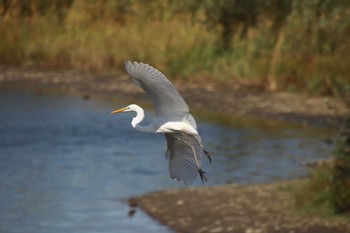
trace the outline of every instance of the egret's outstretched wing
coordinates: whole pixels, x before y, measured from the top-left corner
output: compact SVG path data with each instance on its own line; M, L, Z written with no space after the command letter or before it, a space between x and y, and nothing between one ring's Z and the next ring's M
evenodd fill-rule
M179 131L178 132L169 134L165 134L167 142L166 158L170 159L169 160L169 170L171 178L179 181L183 181L185 184L192 183L196 178L199 172L200 168L200 163L202 155L202 149L200 145L194 137L195 136Z
M135 83L142 88L150 97L155 109L156 115L160 116L177 117L182 118L188 114L189 110L187 105L176 89L168 79L159 71L151 66L147 64L127 61L125 64L125 67L130 76L133 78Z

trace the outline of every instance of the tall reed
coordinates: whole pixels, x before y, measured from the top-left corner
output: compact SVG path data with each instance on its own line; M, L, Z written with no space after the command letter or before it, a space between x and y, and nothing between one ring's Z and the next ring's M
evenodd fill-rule
M0 2L0 63L28 66L59 68L71 68L109 72L122 64L123 60L134 59L153 64L173 78L179 78L227 83L256 84L269 89L289 90L314 94L329 94L342 96L350 82L349 68L350 60L350 7L345 1L295 0L282 3L276 0L266 2L225 0L218 4L211 0L199 1L176 2L168 0L157 0L147 3L141 0L125 1L106 0L102 1L70 0L53 1L35 0L26 1L9 0Z

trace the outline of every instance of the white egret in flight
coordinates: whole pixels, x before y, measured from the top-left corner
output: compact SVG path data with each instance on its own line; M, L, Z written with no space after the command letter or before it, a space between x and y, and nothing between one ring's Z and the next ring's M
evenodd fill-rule
M158 70L147 64L129 61L125 63L126 72L132 77L135 84L143 89L150 97L155 109L155 117L153 117L149 125L145 126L140 125L144 118L144 110L139 106L135 104L113 111L112 114L131 111L136 112L136 116L132 119L131 123L132 127L141 132L150 133L162 133L166 136L167 146L165 156L169 161L169 169L171 178L186 184L193 182L199 173L202 182L207 181L205 173L201 168L201 160L202 154L205 154L211 162L211 154L204 149L202 142L197 130L197 126L195 120L189 112L189 108L172 83Z

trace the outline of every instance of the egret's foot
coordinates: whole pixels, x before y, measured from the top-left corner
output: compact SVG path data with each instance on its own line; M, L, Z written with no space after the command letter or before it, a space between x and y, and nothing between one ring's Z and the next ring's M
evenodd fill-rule
M199 168L198 171L199 174L202 181L202 183L207 182L207 179L205 175L207 173Z
M207 157L210 163L212 162L212 157L211 159L212 155L210 152L209 152L203 149L203 151Z

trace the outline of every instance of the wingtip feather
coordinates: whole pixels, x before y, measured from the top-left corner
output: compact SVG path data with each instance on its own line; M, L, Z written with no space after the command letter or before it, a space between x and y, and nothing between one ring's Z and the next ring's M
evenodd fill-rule
M127 72L130 74L132 65L131 61L125 61L124 64L124 66Z

